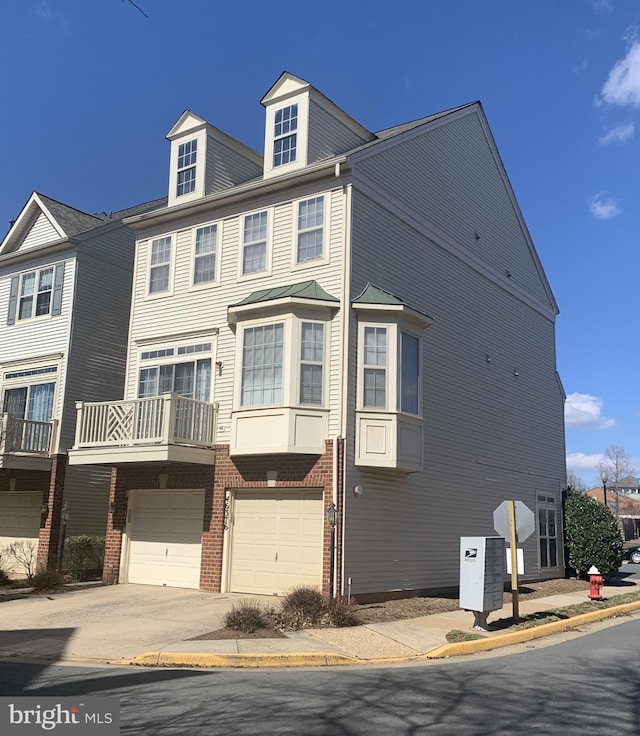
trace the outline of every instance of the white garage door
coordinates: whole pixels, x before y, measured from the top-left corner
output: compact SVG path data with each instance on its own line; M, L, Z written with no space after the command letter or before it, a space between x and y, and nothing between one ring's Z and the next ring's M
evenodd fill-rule
M135 583L199 589L204 500L204 490L181 490L177 491L132 491L130 495L129 508L131 515L129 527L128 582Z
M9 492L0 494L0 554L5 547L15 542L24 542L34 545L34 554L37 553L39 530L41 516L40 512L42 501L42 492L25 492L21 493ZM9 569L16 569L11 560L3 554L2 556Z
M263 594L281 594L297 584L321 586L322 559L323 505L321 492L296 490L275 492L258 490L240 490L235 493L233 509L232 546L230 566L230 591Z

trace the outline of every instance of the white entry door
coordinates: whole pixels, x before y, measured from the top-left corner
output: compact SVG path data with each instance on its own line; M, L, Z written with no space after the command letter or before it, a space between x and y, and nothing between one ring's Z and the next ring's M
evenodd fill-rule
M199 490L130 491L129 511L130 517L128 528L129 542L127 580L132 583L199 589L204 502L204 490Z
M235 492L233 505L230 571L230 590L234 592L264 594L282 594L295 585L321 585L322 565L323 503L321 491L293 490L278 491L256 490L239 490Z

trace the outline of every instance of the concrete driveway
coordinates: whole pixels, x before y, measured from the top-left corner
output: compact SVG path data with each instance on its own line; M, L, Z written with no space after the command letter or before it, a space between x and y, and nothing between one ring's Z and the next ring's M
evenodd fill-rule
M101 659L114 661L131 658L148 650L156 650L180 641L221 628L223 616L235 602L248 598L265 603L273 602L273 598L235 594L216 594L193 590L126 584L109 586L98 586L75 590L68 588L65 592L35 595L0 602L0 653L13 653L27 657Z

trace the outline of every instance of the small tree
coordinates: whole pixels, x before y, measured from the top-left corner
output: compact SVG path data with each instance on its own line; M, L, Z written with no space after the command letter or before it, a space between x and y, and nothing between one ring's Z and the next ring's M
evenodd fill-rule
M604 577L609 577L615 574L622 563L623 549L623 541L621 531L616 519L611 510L593 498L570 487L566 493L564 510L565 536L568 553L568 565L575 570L577 575L584 577L591 566L595 565Z

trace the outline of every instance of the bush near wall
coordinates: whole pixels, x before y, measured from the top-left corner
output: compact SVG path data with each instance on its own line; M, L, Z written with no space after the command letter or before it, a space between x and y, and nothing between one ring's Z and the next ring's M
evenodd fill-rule
M66 537L64 548L63 559L63 568L74 580L83 581L98 578L102 575L104 556L105 538L100 536L84 535Z
M621 531L617 521L610 509L595 499L570 487L566 492L564 504L565 540L568 551L568 564L579 577L585 578L590 567L594 564L605 578L612 576L617 572L622 562L623 552L623 543Z

